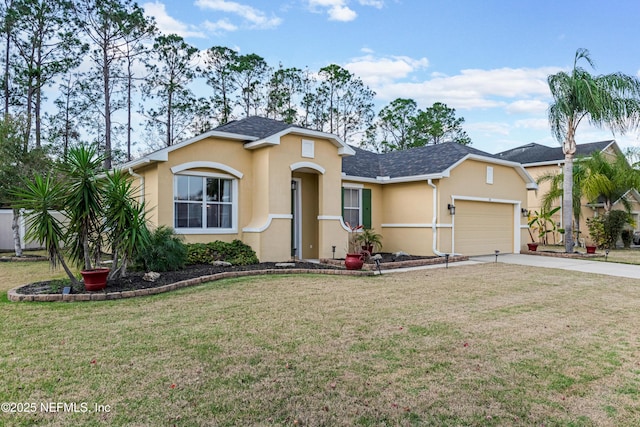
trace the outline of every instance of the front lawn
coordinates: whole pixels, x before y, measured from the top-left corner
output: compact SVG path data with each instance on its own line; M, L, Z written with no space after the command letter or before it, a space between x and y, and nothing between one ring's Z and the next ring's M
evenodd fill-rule
M320 276L272 276L225 280L156 296L115 301L75 303L0 303L0 349L0 402L36 403L35 413L0 413L0 424L9 425L289 425L587 425L633 426L640 424L639 281L578 273L490 263L366 277ZM0 281L3 291L21 283L6 283L7 271L23 263L0 264Z

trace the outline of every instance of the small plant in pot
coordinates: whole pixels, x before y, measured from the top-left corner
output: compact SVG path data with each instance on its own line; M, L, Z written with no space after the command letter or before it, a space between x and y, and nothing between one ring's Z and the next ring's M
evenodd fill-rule
M528 218L528 231L532 242L527 244L530 251L536 251L539 244L546 244L547 240L546 235L557 230L552 218L553 215L560 210L560 206L550 209L544 207L537 211L529 211ZM536 242L534 238L533 231L537 232L539 242Z
M370 256L374 251L379 251L382 247L382 237L380 234L376 233L374 229L370 228L363 228L361 232L357 233L356 239L361 245L362 250L368 252Z
M345 257L345 267L349 270L360 270L364 263L364 254L360 248L359 240L358 236L360 231L364 227L361 225L353 226L346 222L347 227L349 228L348 247L347 253Z

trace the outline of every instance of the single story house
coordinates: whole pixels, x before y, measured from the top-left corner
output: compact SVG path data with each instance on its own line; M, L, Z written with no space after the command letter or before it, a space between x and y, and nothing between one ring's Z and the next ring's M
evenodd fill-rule
M448 143L383 154L374 153L350 146L336 136L261 117L249 117L228 123L196 137L159 150L121 166L136 179L150 211L150 220L154 225L170 225L189 242L239 239L253 247L261 261L279 261L295 257L303 259L342 257L346 254L349 229L346 222L372 228L383 235L384 251L403 251L418 255L442 255L446 253L460 253L469 255L519 252L526 243L527 220L521 213L528 208L527 193L537 187L531 175L519 164L470 147Z
M521 163L526 170L536 181L543 175L563 173L565 157L561 146L551 147L535 143L531 143L496 154L500 159ZM575 158L585 158L596 152L600 152L607 156L613 157L622 152L614 139L596 142L577 144ZM579 226L583 240L589 235L586 220L604 212L603 203L591 203L585 197L582 202L581 219ZM527 202L529 209L540 212L543 196L549 192L550 182L539 183L539 189L529 193ZM624 196L632 204L632 213L636 230L640 230L640 196L637 189L630 189ZM554 216L557 228L562 228L562 213L560 209ZM613 204L613 209L624 209L620 200ZM553 206L562 206L559 199ZM559 241L561 236L555 236Z

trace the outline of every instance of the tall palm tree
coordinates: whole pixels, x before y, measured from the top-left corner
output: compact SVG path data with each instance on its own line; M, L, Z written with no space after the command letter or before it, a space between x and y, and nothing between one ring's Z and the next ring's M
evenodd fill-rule
M573 181L572 202L573 217L576 225L575 235L579 238L580 231L579 227L581 215L583 189L583 184L587 171L583 161L576 161L573 166L573 170L572 177ZM539 176L536 183L541 184L547 182L550 184L548 192L542 195L542 208L548 211L557 200L563 200L563 192L564 174L562 173L550 172ZM563 227L566 233L565 223L563 217Z
M579 61L584 60L594 69L594 65L587 49L578 49L575 55L573 68L570 73L564 71L548 76L548 84L554 100L549 109L548 114L552 132L562 146L565 157L563 191L563 221L565 228L565 248L567 252L573 251L574 242L572 232L573 202L573 161L576 150L575 133L584 118L594 126L607 128L622 133L637 125L640 114L640 79L619 73L594 76L578 65Z

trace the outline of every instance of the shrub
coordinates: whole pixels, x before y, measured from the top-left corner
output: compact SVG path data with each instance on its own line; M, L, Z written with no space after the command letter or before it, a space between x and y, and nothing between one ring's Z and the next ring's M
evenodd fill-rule
M135 257L136 265L143 267L145 271L152 271L161 272L178 270L184 268L187 258L187 249L180 236L175 235L172 228L164 226L160 226L150 234L150 244L145 247L145 249L137 253Z
M623 230L625 226L629 221L629 215L627 212L619 210L611 210L605 217L605 221L604 225L606 234L608 239L609 248L615 248L617 242L620 237Z
M587 219L587 223L589 230L591 236L597 246L604 249L614 249L618 240L624 227L629 221L629 216L625 211L614 210L597 217Z
M258 263L259 261L255 253L251 247L236 239L230 243L220 241L216 241L207 243L201 243L187 244L187 264L207 264L216 261L225 261L235 265L245 265Z

